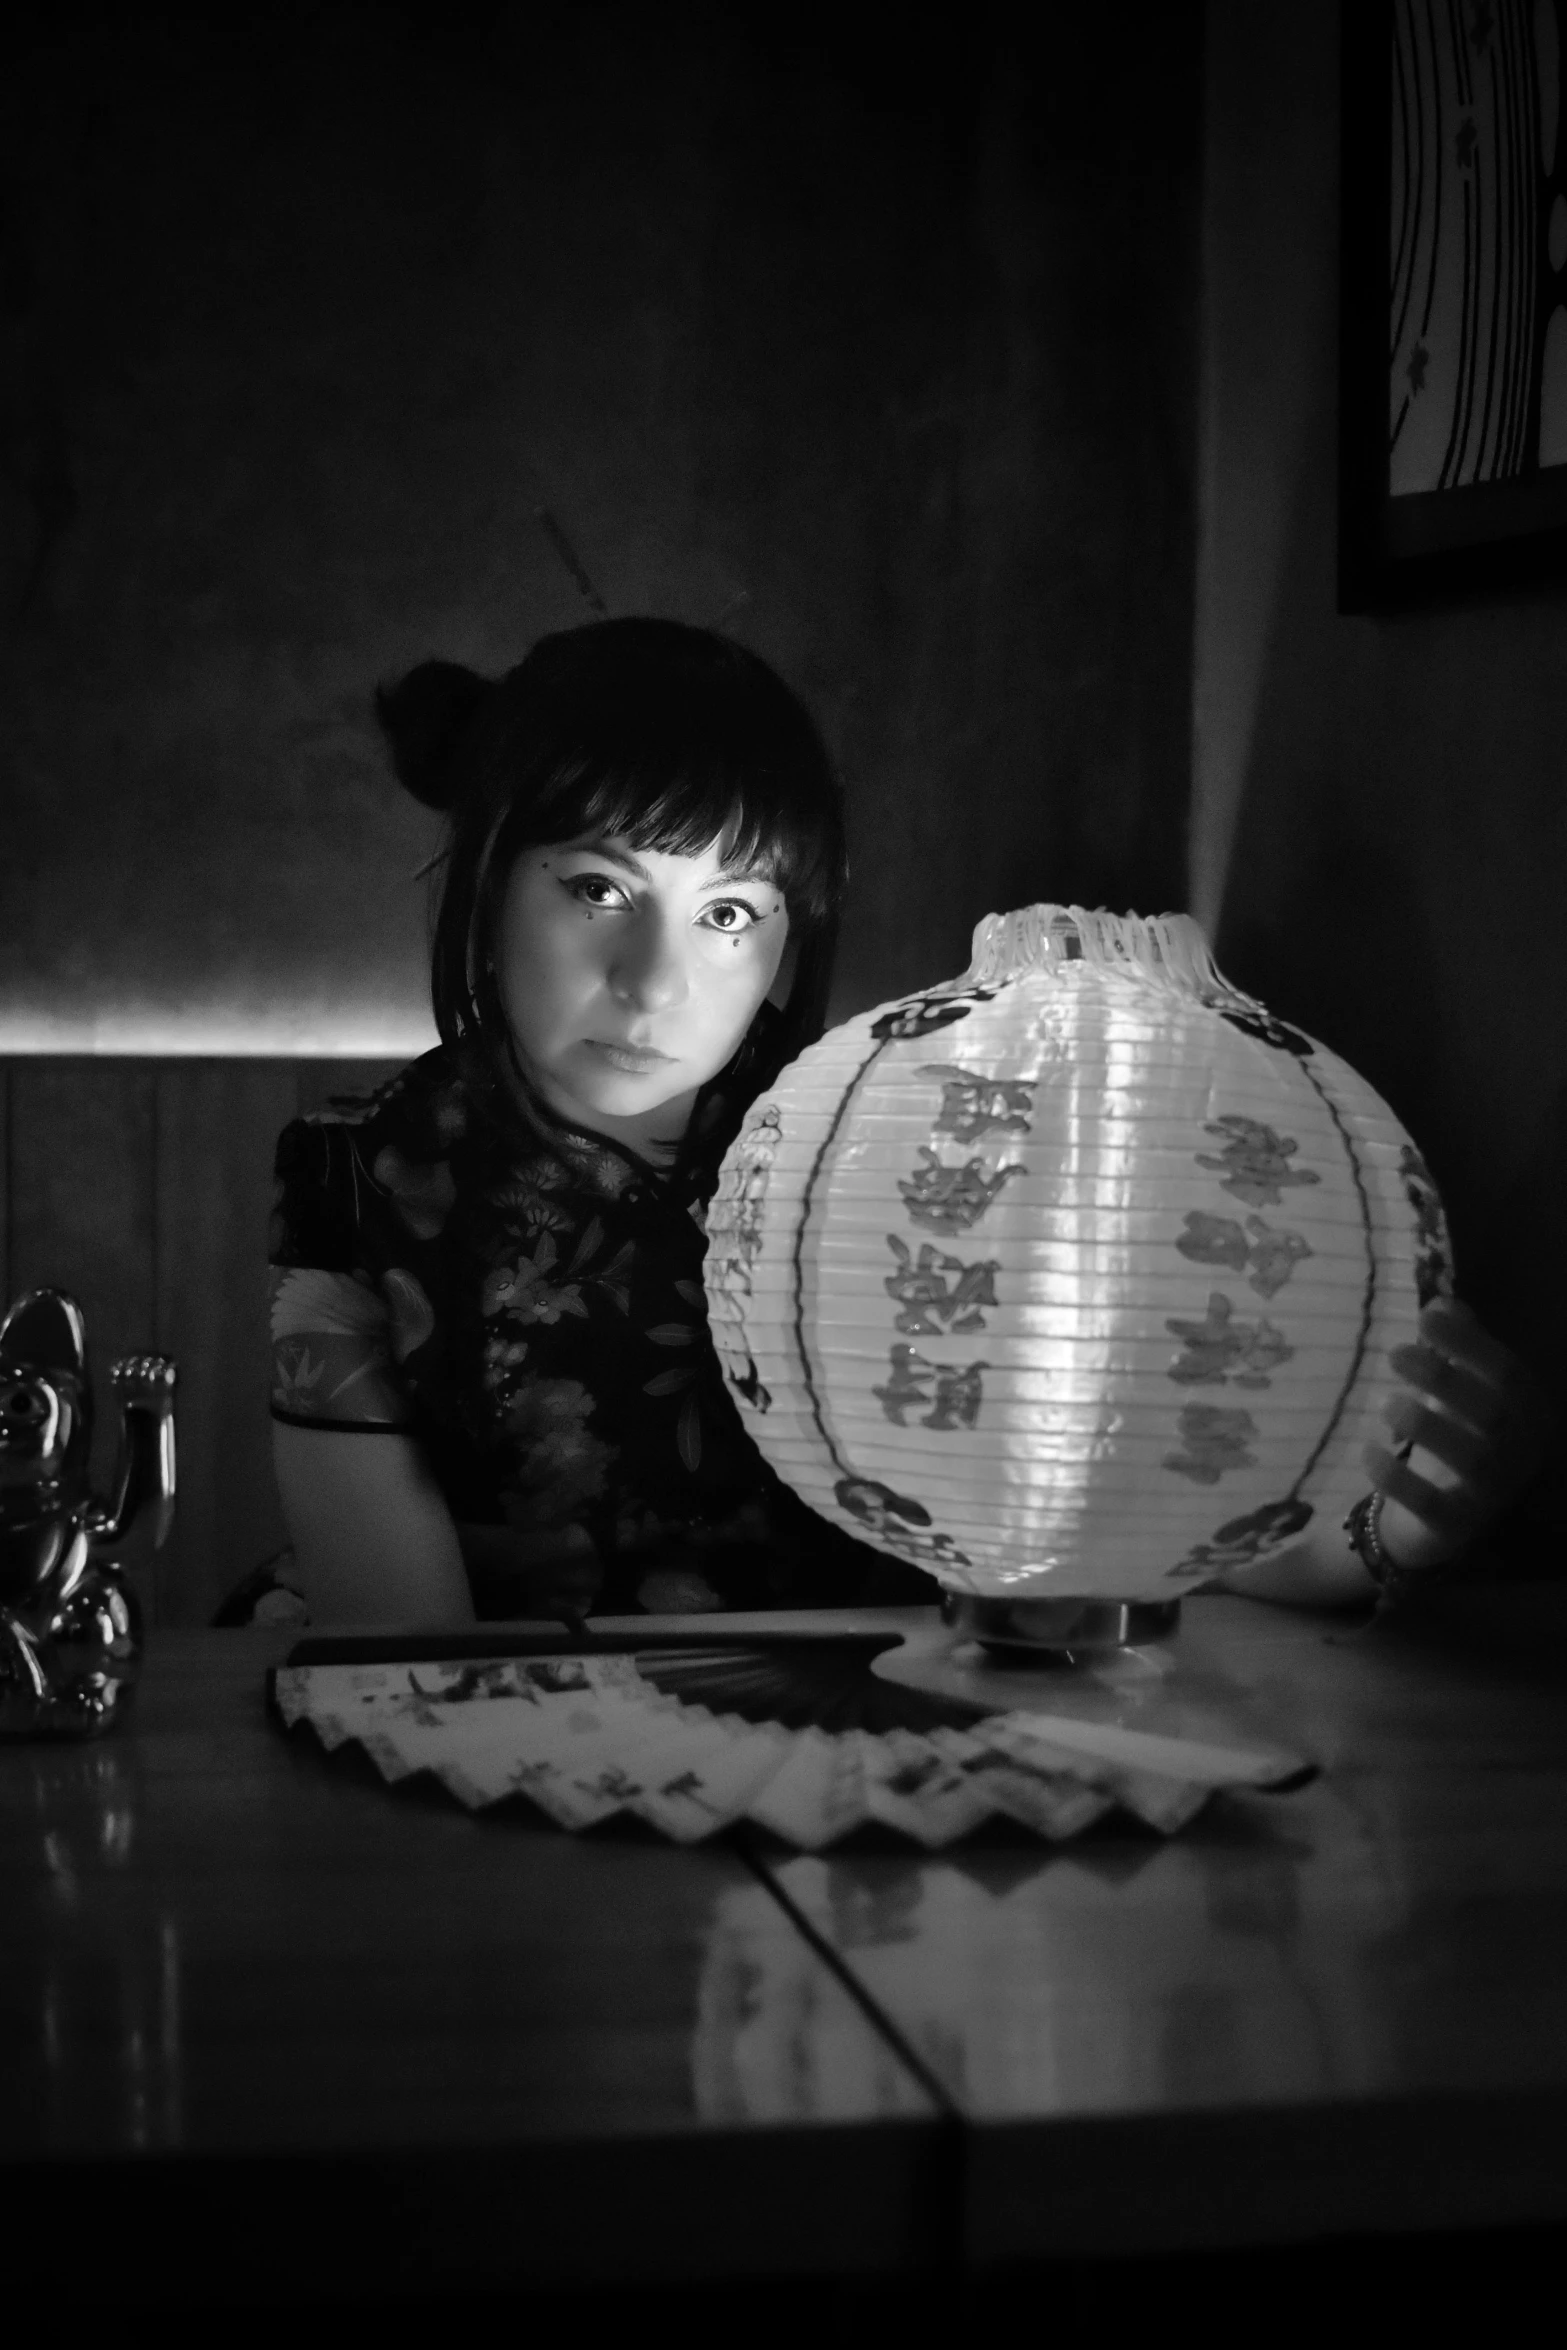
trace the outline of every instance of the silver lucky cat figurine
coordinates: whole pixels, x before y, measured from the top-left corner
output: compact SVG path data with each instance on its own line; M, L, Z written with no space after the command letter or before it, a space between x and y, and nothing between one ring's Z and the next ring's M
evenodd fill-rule
M174 1363L163 1355L137 1355L115 1362L110 1373L121 1422L113 1500L97 1502L88 1489L92 1404L83 1315L72 1297L43 1288L19 1298L0 1323L0 1737L91 1738L112 1727L125 1708L139 1667L142 1644L140 1608L111 1557L138 1522L148 1519L154 1546L162 1544L172 1523L175 1492Z

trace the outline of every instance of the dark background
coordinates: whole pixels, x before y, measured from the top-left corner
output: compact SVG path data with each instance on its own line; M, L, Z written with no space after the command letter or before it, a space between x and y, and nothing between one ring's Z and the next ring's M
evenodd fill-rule
M850 788L855 880L840 986L843 1011L961 969L979 915L1042 895L1159 908L1182 898L1189 739L1200 34L1198 10L1179 3L1117 19L1068 8L917 13L673 7L316 7L47 13L6 89L5 674L11 880L0 930L0 996L18 1042L141 1049L395 1051L425 1034L422 893L409 884L431 832L388 783L367 716L373 682L432 652L495 669L587 609L533 513L549 506L610 609L720 622L778 664L821 715Z
M1193 693L1192 906L1213 930L1226 973L1336 1048L1384 1093L1420 1142L1441 1181L1454 1223L1460 1288L1564 1395L1560 1332L1567 1321L1567 1256L1561 1244L1567 1159L1567 588L1561 579L1390 614L1339 615L1335 600L1340 96L1335 10L1213 0L1206 15L1199 394L1199 529Z

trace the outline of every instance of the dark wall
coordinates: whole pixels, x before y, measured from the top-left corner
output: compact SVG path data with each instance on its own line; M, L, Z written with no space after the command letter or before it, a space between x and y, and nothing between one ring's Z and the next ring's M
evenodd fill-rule
M126 1554L143 1605L155 1623L208 1623L226 1595L287 1540L272 1472L268 1397L271 1349L262 1258L275 1138L287 1120L388 1080L398 1064L250 1057L217 1061L186 1055L161 1061L101 1056L0 1058L0 1298L41 1286L65 1286L84 1308L96 1395L93 1491L111 1491L118 1431L108 1371L116 1357L156 1349L177 1361L178 1505L170 1541L153 1555L144 1528Z
M340 7L104 13L47 10L0 95L6 160L0 689L7 703L0 1048L398 1052L424 1034L423 890L411 880L432 828L386 781L366 715L372 682L432 651L494 667L586 609L534 513L551 508L609 606L721 622L778 663L820 711L849 780L855 876L840 1009L961 968L972 923L989 908L1046 896L1158 908L1182 897L1190 674L1198 9L1174 4L1096 25L1075 8L790 17L787 36L748 10Z
M1567 1312L1567 1257L1554 1245L1567 1145L1567 584L1389 615L1340 617L1335 611L1337 198L1337 61L1333 12L1215 2L1208 21L1202 537L1198 579L1193 905L1218 921L1220 961L1229 974L1348 1057L1385 1093L1427 1151L1453 1212L1460 1287L1499 1329L1559 1381L1557 1333Z

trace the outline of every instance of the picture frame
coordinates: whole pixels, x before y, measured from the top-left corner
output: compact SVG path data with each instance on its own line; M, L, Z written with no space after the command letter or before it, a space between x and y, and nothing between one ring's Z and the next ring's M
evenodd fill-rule
M1338 609L1348 613L1454 596L1567 574L1567 0L1342 0L1341 298Z

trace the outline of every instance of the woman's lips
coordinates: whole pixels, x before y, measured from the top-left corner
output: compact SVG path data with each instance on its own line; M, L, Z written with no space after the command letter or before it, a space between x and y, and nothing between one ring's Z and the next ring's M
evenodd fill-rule
M610 1065L626 1073L646 1073L659 1066L670 1062L672 1057L654 1048L640 1047L601 1040L589 1040L591 1049L608 1061Z

